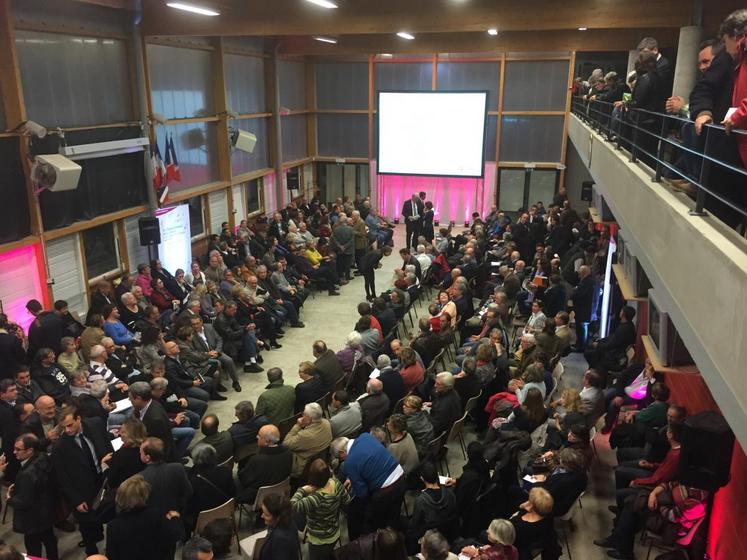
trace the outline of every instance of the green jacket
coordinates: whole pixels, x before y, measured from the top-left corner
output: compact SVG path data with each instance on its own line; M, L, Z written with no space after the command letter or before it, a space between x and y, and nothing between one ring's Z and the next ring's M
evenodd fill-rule
M654 402L637 413L634 418L636 423L650 427L660 427L666 425L667 421L667 411L669 406L667 402L662 402L656 401Z
M266 416L272 424L276 425L283 420L293 416L294 412L295 396L295 391L293 387L285 386L283 380L281 379L268 384L265 391L258 398L255 414Z
M363 220L359 219L352 227L353 227L355 239L355 250L365 250L368 246L368 237L366 229L366 225Z

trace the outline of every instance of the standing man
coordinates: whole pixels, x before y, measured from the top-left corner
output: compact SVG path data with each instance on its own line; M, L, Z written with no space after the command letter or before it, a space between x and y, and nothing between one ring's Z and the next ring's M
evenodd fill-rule
M15 483L8 488L8 503L13 509L13 532L23 534L26 551L31 556L48 558L50 560L58 560L57 540L53 531L54 513L53 493L50 480L52 467L47 454L40 451L38 438L32 434L23 434L16 439L13 451L15 458L21 463L21 468L16 477ZM44 545L45 555L41 552Z
M60 422L64 431L52 453L52 463L57 481L57 485L78 523L87 556L98 554L97 543L104 538L103 527L92 507L104 481L102 459L111 454L113 450L104 424L100 418L81 418L77 409L73 406L66 406L60 413Z
M353 540L364 534L370 533L380 528L399 526L399 514L405 490L404 470L394 457L378 440L368 433L362 433L358 438L337 437L331 444L332 455L343 462L340 471L345 486L354 497L349 507L348 518L349 539Z
M582 265L579 269L578 273L579 277L579 283L574 289L571 296L575 318L576 332L576 346L575 351L584 352L589 324L591 320L594 294L594 282L591 276L591 268L587 265Z
M129 389L129 399L133 406L134 411L133 416L141 421L144 425L149 436L158 438L162 440L164 444L164 453L168 459L173 459L173 440L170 419L160 402L154 401L152 398L151 388L149 382L136 382Z
M17 395L17 388L15 382L10 379L4 379L0 381L0 438L2 441L2 452L8 462L5 472L5 480L13 482L16 473L20 466L18 462L14 459L13 450L13 443L20 432L21 424L20 420L16 414L15 410Z
M420 234L422 223L422 218L424 211L424 204L417 194L413 194L410 200L405 201L401 213L405 220L406 230L406 247L411 247L416 248L418 238Z
M375 272L377 268L381 268L381 258L390 256L392 252L392 247L387 245L380 249L374 249L364 255L360 263L360 270L364 277L364 282L367 300L372 301L376 298L375 277Z

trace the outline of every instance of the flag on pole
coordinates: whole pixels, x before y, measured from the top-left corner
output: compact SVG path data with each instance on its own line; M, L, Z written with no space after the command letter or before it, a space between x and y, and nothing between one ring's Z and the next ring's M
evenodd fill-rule
M156 191L159 202L159 204L163 204L168 194L168 185L167 168L162 159L157 140L156 139L153 157L153 165L154 169L153 186ZM166 156L168 161L168 139L166 142Z
M157 140L151 150L151 161L153 169L153 188L157 190L157 191L163 187L166 179L166 168L162 160Z
M172 135L167 141L166 167L167 171L167 177L168 181L173 181L180 182L181 180L180 171Z

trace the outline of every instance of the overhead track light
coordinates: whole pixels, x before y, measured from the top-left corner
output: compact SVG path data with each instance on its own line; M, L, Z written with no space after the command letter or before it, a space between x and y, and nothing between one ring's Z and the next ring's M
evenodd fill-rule
M337 39L329 37L321 36L314 36L313 38L316 40L321 42L333 44L337 44Z
M338 5L331 1L327 0L305 0L308 2L321 7L328 9L334 9L338 8Z
M415 38L413 35L407 32L402 31L397 33L397 36L404 39L409 40L414 40Z
M220 12L207 8L199 6L194 4L182 2L167 2L167 6L173 8L185 11L196 14L207 16L219 16Z
M581 31L587 31L588 28L586 27L579 27L578 30Z
M492 36L497 36L498 34L498 30L495 28L492 28L488 29L487 33Z

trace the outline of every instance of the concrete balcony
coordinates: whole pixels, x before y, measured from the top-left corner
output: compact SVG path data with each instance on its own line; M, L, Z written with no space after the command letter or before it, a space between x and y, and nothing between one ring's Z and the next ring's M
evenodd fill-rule
M673 192L663 185L652 181L652 172L643 165L630 163L627 152L617 150L576 116L571 114L568 125L569 137L625 234L634 251L699 369L712 394L743 447L747 447L747 242L712 216L702 217L688 214L694 203L683 194Z

